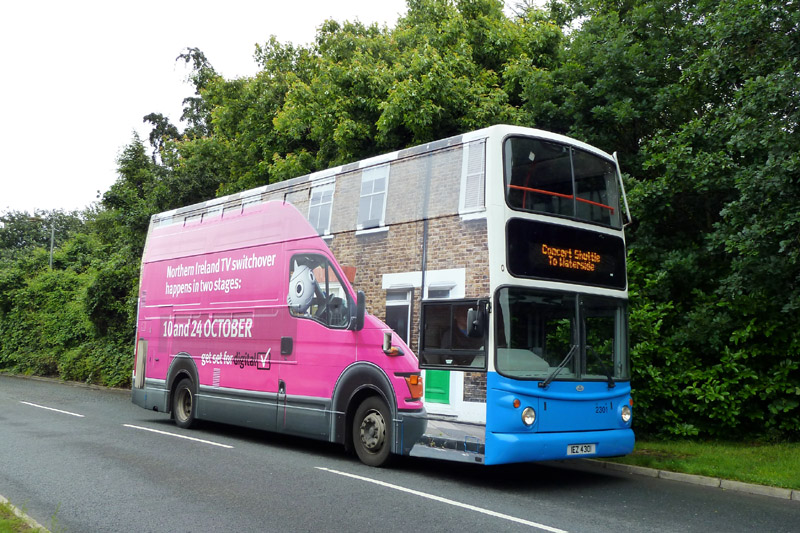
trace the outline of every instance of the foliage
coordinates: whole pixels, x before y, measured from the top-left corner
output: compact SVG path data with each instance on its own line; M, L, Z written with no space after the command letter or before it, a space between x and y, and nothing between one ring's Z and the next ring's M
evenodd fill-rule
M510 17L497 0L408 0L408 11L393 28L330 20L319 26L315 42L303 47L270 39L254 48L258 74L228 81L218 74L202 51L191 47L176 59L189 66L193 94L184 100L183 131L158 112L143 117L152 127L148 148L136 135L118 158L118 180L86 213L8 212L0 216L0 369L57 374L65 378L124 385L129 381L140 258L150 217L154 213L501 122L528 125L570 135L620 155L635 221L628 229L631 347L637 430L640 434L797 439L800 435L800 193L800 58L800 12L796 0L550 0L543 10L530 1L517 2ZM56 234L53 270L48 269L50 231Z
M685 63L680 83L672 91L695 108L690 118L671 130L661 130L643 147L644 171L653 176L638 182L631 193L641 212L630 252L647 276L660 275L656 292L647 299L673 303L675 312L664 321L662 343L672 350L673 368L683 379L665 388L650 388L650 397L656 410L682 399L681 423L707 434L725 436L744 434L797 437L800 433L800 371L797 309L800 268L798 253L798 157L800 141L797 136L800 53L800 15L791 2L748 1L699 4L694 27L697 58ZM675 434L678 426L661 426L662 430Z
M256 58L262 70L253 78L230 80L212 78L199 90L210 108L207 124L211 135L176 140L165 148L172 156L162 156L169 167L178 171L191 161L211 169L224 181L219 192L230 193L393 150L501 122L519 122L518 111L503 86L514 81L512 73L526 67L547 67L561 38L561 31L540 13L515 20L506 19L499 3L492 0L427 0L409 2L408 14L392 29L352 22L326 21L318 30L316 41L307 47L279 43L273 38L256 48Z
M36 246L50 247L51 236L57 235L60 243L80 230L82 222L80 214L76 212L53 211L49 212L37 210L32 215L26 212L12 211L0 214L0 253L2 258L11 258Z

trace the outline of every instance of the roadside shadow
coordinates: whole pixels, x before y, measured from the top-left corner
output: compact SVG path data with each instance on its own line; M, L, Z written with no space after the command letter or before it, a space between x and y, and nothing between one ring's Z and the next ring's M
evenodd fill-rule
M406 471L450 481L463 486L470 486L480 490L490 487L494 490L515 492L535 490L545 492L551 495L559 493L573 493L577 490L593 489L598 487L610 489L626 483L625 479L605 470L602 466L585 462L565 461L531 462L490 466L410 457L403 457L399 467Z
M394 470L447 481L483 490L490 488L495 491L541 491L552 495L596 488L613 488L628 483L625 478L608 471L601 466L584 461L553 461L537 463L520 463L490 466L468 463L404 456L397 459L390 468ZM208 421L199 421L196 428L181 431L170 418L165 417L156 419L144 419L140 421L161 430L206 439L231 439L266 448L277 448L283 451L309 454L323 461L348 462L359 468L363 466L354 454L346 452L342 445L308 438Z
M215 422L199 421L189 430L179 429L169 417L141 420L163 431L184 433L188 436L212 440L216 438L223 439L233 439L255 445L275 447L287 451L295 451L334 458L349 458L342 445L305 437L290 435Z

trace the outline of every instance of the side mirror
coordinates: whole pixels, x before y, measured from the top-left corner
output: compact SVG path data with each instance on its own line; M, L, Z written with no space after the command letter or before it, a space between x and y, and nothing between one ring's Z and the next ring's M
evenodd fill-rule
M353 323L353 329L356 331L360 331L364 326L365 314L366 302L365 293L362 291L358 291L357 294L356 312Z
M472 308L468 309L467 317L468 337L473 338L484 338L485 329L486 315L482 308L478 308Z

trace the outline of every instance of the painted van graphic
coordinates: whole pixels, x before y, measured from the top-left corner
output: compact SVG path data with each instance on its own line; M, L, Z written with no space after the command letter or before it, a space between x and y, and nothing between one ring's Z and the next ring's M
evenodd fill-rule
M172 413L179 426L189 427L198 419L214 420L345 443L353 447L367 464L383 464L390 452L406 454L423 430L424 418L417 360L407 345L381 321L365 313L363 294L356 293L326 244L292 203L266 202L234 215L200 218L193 223L167 224L150 230L143 259L138 326L137 373L143 369L144 379L135 379L134 402L144 407ZM397 354L383 350L386 338Z

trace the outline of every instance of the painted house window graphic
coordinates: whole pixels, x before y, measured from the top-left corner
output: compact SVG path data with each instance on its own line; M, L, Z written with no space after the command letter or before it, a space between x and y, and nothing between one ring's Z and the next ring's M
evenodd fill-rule
M385 218L386 195L388 184L390 164L385 164L365 169L362 174L361 188L357 226L358 230L374 228L383 226Z
M471 213L484 210L485 204L485 141L481 140L465 144L462 165L461 190L460 195L459 212L462 214Z
M455 283L442 282L438 283L434 283L428 284L426 296L427 299L449 299L451 296L451 291L456 285Z
M313 187L310 193L308 220L317 231L318 235L326 235L330 233L330 226L333 200L335 185L332 181L329 183Z
M386 294L386 324L391 328L402 338L404 342L408 343L410 337L411 307L412 289L402 289L400 290L389 290Z

